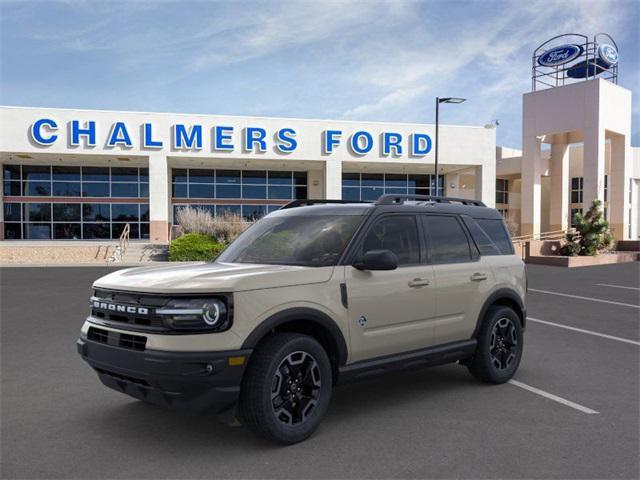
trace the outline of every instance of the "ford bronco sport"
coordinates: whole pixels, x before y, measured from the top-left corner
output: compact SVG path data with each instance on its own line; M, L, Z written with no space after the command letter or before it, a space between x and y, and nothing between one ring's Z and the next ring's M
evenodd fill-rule
M229 415L270 440L288 444L302 441L313 433L327 410L334 384L396 369L460 362L480 381L501 384L514 376L523 352L526 280L523 262L515 253L501 214L478 201L425 196L385 195L373 204L311 199L293 202L257 222L238 237L213 263L192 263L143 267L116 271L96 281L88 316L77 344L80 355L91 365L106 386L147 402L173 407L187 407Z

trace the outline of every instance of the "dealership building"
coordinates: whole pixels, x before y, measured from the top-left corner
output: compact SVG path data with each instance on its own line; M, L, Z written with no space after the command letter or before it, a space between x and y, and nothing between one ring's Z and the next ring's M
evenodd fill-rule
M131 226L131 237L158 243L167 242L179 208L189 205L210 210L215 215L231 211L253 220L295 199L312 198L374 200L384 193L435 194L433 125L400 124L172 114L2 107L0 146L3 181L2 238L7 239L117 239L127 222ZM493 207L495 200L495 130L491 128L442 125L439 130L440 194L476 198Z
M376 200L382 194L441 195L479 200L502 211L513 234L535 235L570 228L574 212L586 210L595 198L602 200L615 239L637 239L640 235L640 152L631 146L631 92L617 84L617 52L606 68L588 69L593 55L612 45L584 37L584 44L546 45L533 53L532 91L523 96L523 151L497 146L495 126L438 126L439 181L436 187L434 163L436 134L434 125L83 110L44 108L0 107L0 159L3 185L0 214L0 240L108 240L118 238L128 223L131 238L156 243L168 243L178 210L188 205L208 210L215 216L229 211L254 220L296 199ZM582 63L586 66L572 82L569 77ZM607 49L601 58L614 55Z

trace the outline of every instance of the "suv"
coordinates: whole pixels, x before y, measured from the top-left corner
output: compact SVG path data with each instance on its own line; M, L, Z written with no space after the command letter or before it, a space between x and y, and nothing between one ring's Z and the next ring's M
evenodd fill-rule
M315 430L327 410L333 385L387 371L458 362L484 383L504 383L514 375L523 351L526 282L524 264L514 250L500 213L476 200L387 194L374 203L315 200L294 201L257 222L238 237L214 262L142 267L117 271L95 281L90 311L77 342L78 351L107 386L146 402L173 407L189 407L237 418L255 432L271 440L287 444L303 441Z

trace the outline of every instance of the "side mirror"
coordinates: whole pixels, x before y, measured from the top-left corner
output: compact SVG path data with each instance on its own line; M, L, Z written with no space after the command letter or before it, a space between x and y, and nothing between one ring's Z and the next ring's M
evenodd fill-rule
M392 251L384 249L379 250L371 250L366 252L362 255L361 259L353 264L353 267L359 270L395 270L398 266L398 258Z

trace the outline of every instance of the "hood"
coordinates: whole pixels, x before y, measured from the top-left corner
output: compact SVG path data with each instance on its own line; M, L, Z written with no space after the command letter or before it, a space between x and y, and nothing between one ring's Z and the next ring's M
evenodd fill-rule
M333 267L311 267L233 263L189 263L155 265L120 270L98 279L94 284L94 288L100 288L148 293L208 293L242 291L327 282L332 275Z

